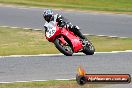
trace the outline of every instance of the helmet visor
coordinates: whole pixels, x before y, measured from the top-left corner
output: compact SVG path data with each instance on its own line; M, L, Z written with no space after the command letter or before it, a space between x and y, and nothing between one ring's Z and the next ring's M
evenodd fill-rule
M49 22L51 19L52 15L48 15L44 16L44 19Z

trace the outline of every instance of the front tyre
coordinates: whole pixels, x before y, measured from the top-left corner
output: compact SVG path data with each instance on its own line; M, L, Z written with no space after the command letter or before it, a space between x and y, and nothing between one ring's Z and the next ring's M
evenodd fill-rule
M85 53L87 55L93 55L95 51L95 49L91 42L89 40L89 45L88 43L85 47L84 45L83 53Z
M73 53L72 48L70 45L70 43L69 45L67 40L64 40L68 43L66 44L62 44L60 40L57 38L56 38L54 42L56 48L62 53L67 56L72 56Z

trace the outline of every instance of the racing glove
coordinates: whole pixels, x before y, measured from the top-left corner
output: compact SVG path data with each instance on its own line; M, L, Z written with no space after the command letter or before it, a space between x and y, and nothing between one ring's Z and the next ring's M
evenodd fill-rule
M61 18L58 23L59 28L60 27L64 27L66 24Z

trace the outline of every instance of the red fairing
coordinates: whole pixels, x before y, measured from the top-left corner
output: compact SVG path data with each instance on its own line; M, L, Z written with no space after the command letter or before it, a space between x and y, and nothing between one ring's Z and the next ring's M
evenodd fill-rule
M75 53L79 51L81 48L82 50L83 45L82 47L82 41L80 41L80 38L74 35L72 32L68 31L66 29L61 31L63 32L61 34L65 35L71 42L73 47L73 49Z
M47 40L51 42L54 42L54 39L60 34L62 29L60 27L56 26L56 31L54 35L49 38L45 35Z
M54 43L54 40L60 35L62 35L66 37L70 40L72 44L73 52L76 53L80 51L81 49L82 51L83 45L82 47L82 42L78 36L74 35L75 34L64 27L62 28L63 27L58 27L56 24L55 31L53 31L54 33L51 33L51 36L49 31L47 34L45 34L47 40L53 43ZM62 44L65 44L66 42L64 38L63 37L61 38L60 36L59 40L61 40ZM54 29L53 28L53 30L54 30ZM51 32L52 32L52 31L51 31Z

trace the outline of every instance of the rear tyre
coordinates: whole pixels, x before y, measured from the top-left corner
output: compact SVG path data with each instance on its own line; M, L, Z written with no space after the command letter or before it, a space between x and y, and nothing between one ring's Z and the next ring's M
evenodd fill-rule
M69 42L66 38L65 40L67 43L66 45L62 44L60 40L57 38L56 38L54 42L56 48L62 53L67 56L72 56L73 52L71 45L70 43L69 45Z
M95 49L91 42L89 40L89 44L86 44L86 46L84 46L83 53L85 53L87 55L93 55L95 51Z

